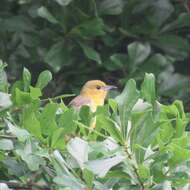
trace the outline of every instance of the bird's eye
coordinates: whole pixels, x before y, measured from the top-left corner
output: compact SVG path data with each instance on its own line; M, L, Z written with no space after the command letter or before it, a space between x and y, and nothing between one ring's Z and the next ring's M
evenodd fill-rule
M99 90L101 89L101 86L97 85L99 86L96 86L96 89Z

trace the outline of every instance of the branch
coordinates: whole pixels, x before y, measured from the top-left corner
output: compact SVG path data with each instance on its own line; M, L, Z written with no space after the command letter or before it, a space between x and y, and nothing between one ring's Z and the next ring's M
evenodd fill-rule
M31 182L26 184L15 182L8 181L4 180L0 180L0 183L4 183L8 185L9 188L12 188L16 190L17 189L32 189L32 187L34 187L40 190L50 190L50 188L48 186L44 185L40 185L35 183L31 183Z

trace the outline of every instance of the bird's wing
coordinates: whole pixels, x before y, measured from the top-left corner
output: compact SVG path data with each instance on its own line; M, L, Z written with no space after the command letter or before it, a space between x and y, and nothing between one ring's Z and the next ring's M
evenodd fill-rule
M77 109L80 109L81 106L86 105L90 106L91 104L91 100L89 98L81 96L80 94L79 96L75 97L69 104L69 106L71 106Z

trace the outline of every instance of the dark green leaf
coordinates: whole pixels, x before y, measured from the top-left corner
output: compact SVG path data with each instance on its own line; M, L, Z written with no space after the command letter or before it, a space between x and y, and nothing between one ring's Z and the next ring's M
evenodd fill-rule
M55 0L56 2L62 6L66 6L72 2L72 0Z
M186 40L183 38L176 35L163 35L159 37L154 44L163 50L167 53L179 60L183 60L188 57L188 55L190 51L190 43Z
M149 44L148 43L144 44L137 42L135 42L131 44L128 47L128 52L131 64L137 65L143 62L149 55L151 51L151 48Z
M91 47L81 42L79 43L83 50L83 51L87 58L91 59L91 60L95 61L99 64L101 64L101 59L99 53Z
M124 2L121 0L116 0L118 1L112 0L105 0L101 1L98 7L99 9L100 14L105 15L103 14L108 15L117 15L121 13L123 8Z
M57 24L58 22L54 16L50 13L46 7L43 6L39 8L38 11L38 15L43 18L47 20L51 23L53 24Z
M58 72L61 69L62 65L67 64L68 64L68 61L69 57L68 59L69 54L68 49L64 47L64 45L63 41L60 41L56 43L52 45L52 46L49 50L45 56L44 60L47 64L51 66L54 72Z

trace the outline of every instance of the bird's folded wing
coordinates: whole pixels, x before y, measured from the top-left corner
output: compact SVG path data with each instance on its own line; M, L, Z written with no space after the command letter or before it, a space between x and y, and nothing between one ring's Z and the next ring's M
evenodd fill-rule
M80 109L81 106L86 105L90 106L91 104L91 100L89 98L85 97L78 95L80 96L75 97L69 104L69 106L71 106L77 109Z

